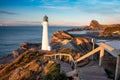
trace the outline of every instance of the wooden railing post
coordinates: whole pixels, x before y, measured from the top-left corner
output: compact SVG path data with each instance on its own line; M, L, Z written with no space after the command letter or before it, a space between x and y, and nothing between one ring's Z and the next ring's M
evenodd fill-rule
M51 60L53 59L52 56L50 56Z
M100 48L100 53L99 62L99 66L103 65L102 64L104 53L104 49L101 45Z
M117 58L116 67L115 76L115 80L120 80L120 55L118 55Z
M44 61L45 59L46 55L45 57L44 55Z
M54 59L56 60L56 55L54 55Z
M71 56L69 56L69 62L71 62Z
M94 50L95 46L94 39L93 38L91 39L92 45L92 50ZM92 61L94 59L94 55L92 55L91 57Z
M60 61L61 59L62 57L60 52L60 54Z

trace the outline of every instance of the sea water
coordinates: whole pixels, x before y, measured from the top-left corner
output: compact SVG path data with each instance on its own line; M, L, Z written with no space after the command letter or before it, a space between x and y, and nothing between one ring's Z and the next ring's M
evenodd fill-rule
M3 55L11 53L11 51L16 50L19 46L21 44L24 42L35 43L41 43L42 39L42 26L3 26L5 27L1 26L0 27L0 56L4 56ZM59 26L50 26L49 29L49 35L48 33L49 37L49 41L50 40L52 35L55 31L62 30L66 30L74 27Z

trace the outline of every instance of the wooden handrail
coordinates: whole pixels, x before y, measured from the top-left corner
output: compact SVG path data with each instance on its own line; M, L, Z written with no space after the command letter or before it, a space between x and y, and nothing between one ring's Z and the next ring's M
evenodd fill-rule
M110 51L113 51L114 49L114 48L104 43L102 43L99 45Z
M101 46L105 48L104 49L108 52L113 56L117 58L118 54L119 56L119 51L116 50L112 47L104 43L101 43Z
M43 56L45 57L50 56L48 57L57 56L69 56L67 57L71 58L72 61L74 61L73 57L69 54L61 53L63 54L59 53L57 54L45 55Z
M81 57L74 62L78 62L85 59L90 56L101 50L101 47L97 47L97 48L86 54Z
M96 52L98 52L98 51L102 51L100 52L100 58L102 58L104 54L104 49L111 53L110 54L112 54L114 57L117 57L117 53L114 53L114 54L112 53L111 52L115 52L115 49L112 47L104 43L101 43L100 46L93 50L92 51L82 56L82 57L81 57L74 62L78 62L85 59L88 57L96 53ZM102 56L102 57L101 56ZM101 63L101 62L100 63Z
M56 56L60 56L60 60L61 60L61 56L68 56L69 57L69 61L72 61L74 65L74 70L67 73L66 75L69 76L75 76L77 68L77 65L75 61L71 55L69 54L61 53L63 54L59 53L57 54L45 55L44 56L44 60L46 56L47 57L53 57L53 55L55 60L56 58ZM79 77L76 78L79 80ZM77 74L78 74L78 73L77 72Z

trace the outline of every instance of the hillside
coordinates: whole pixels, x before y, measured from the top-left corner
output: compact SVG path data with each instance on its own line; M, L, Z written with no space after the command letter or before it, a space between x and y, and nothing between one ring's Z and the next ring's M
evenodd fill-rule
M23 53L13 61L12 62L7 64L0 68L0 80L48 80L48 78L52 78L49 80L56 80L57 76L58 77L63 75L59 72L60 67L59 69L59 64L55 63L50 63L46 60L43 59L43 55L46 54L50 52L46 52L43 54L43 52L41 51L31 51L29 50ZM64 75L63 76L64 78Z

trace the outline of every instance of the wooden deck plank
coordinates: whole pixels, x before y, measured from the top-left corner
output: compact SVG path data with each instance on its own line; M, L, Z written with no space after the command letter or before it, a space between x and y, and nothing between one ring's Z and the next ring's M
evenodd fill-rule
M60 64L60 72L64 72L67 73L73 70L72 69L72 68L70 64L69 63L58 60L54 60L52 61L56 62Z
M88 64L90 65L80 68L78 68L79 72L79 77L83 80L112 80L108 78L107 79L107 75L102 67L97 66L99 65L93 64Z

